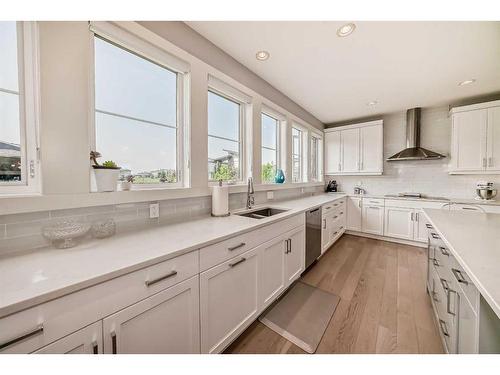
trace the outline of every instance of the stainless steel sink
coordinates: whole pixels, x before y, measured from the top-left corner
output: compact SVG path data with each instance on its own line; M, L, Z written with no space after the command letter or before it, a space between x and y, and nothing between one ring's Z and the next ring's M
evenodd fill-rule
M266 207L248 212L235 213L237 214L235 215L242 216L257 219L261 219L279 214L288 211L286 210Z

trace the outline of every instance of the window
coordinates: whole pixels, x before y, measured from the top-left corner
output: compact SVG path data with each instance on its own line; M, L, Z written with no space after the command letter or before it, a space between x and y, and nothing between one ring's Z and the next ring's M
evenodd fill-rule
M310 161L311 159L310 173L311 181L316 182L322 181L322 138L317 135L311 135L311 144L310 148L311 150L311 154Z
M14 22L0 21L0 48L2 55L0 62L0 192L5 193L20 193L35 192L39 189L36 127L38 118L36 101L38 97L37 82L37 49L36 24L32 22Z
M275 180L276 171L278 167L279 157L279 127L280 121L271 116L264 113L261 114L261 125L262 129L261 133L262 155L262 166L261 173L262 183L273 183Z
M210 181L238 181L242 179L241 163L242 147L242 104L218 93L209 90L208 95L208 172Z
M292 182L302 182L303 178L302 167L302 145L303 139L302 130L294 127L292 129Z
M184 135L186 130L184 124L184 73L167 67L162 60L162 52L150 45L144 46L140 54L132 36L130 45L135 46L133 51L95 33L94 39L95 89L95 148L102 156L102 160L112 160L121 168L120 175L121 181L133 175L134 188L162 187L178 187L186 184L183 174L185 156ZM156 53L161 58L149 58ZM129 45L125 39L123 45Z

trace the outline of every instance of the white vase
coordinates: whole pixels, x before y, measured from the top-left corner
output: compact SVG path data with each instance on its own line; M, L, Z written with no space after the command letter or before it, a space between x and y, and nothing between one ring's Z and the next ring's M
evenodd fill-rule
M117 190L117 183L119 176L120 169L102 168L93 168L94 172L96 184L97 192L112 192Z

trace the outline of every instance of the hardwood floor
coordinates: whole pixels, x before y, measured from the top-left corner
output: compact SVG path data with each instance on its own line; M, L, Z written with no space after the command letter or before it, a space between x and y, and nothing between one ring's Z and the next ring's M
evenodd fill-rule
M426 269L426 255L424 249L415 247L348 235L344 235L303 277L302 281L338 295L341 300L315 353L443 353L442 345L433 319L430 301L425 289ZM306 353L298 347L256 320L224 353Z

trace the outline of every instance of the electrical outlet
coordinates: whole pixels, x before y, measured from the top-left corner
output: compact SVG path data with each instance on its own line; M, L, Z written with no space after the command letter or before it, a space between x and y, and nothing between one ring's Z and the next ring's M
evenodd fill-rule
M153 203L149 205L150 214L150 218L158 218L159 216L159 203Z
M267 199L269 200L273 200L274 198L274 192L272 191L268 191L267 194Z

